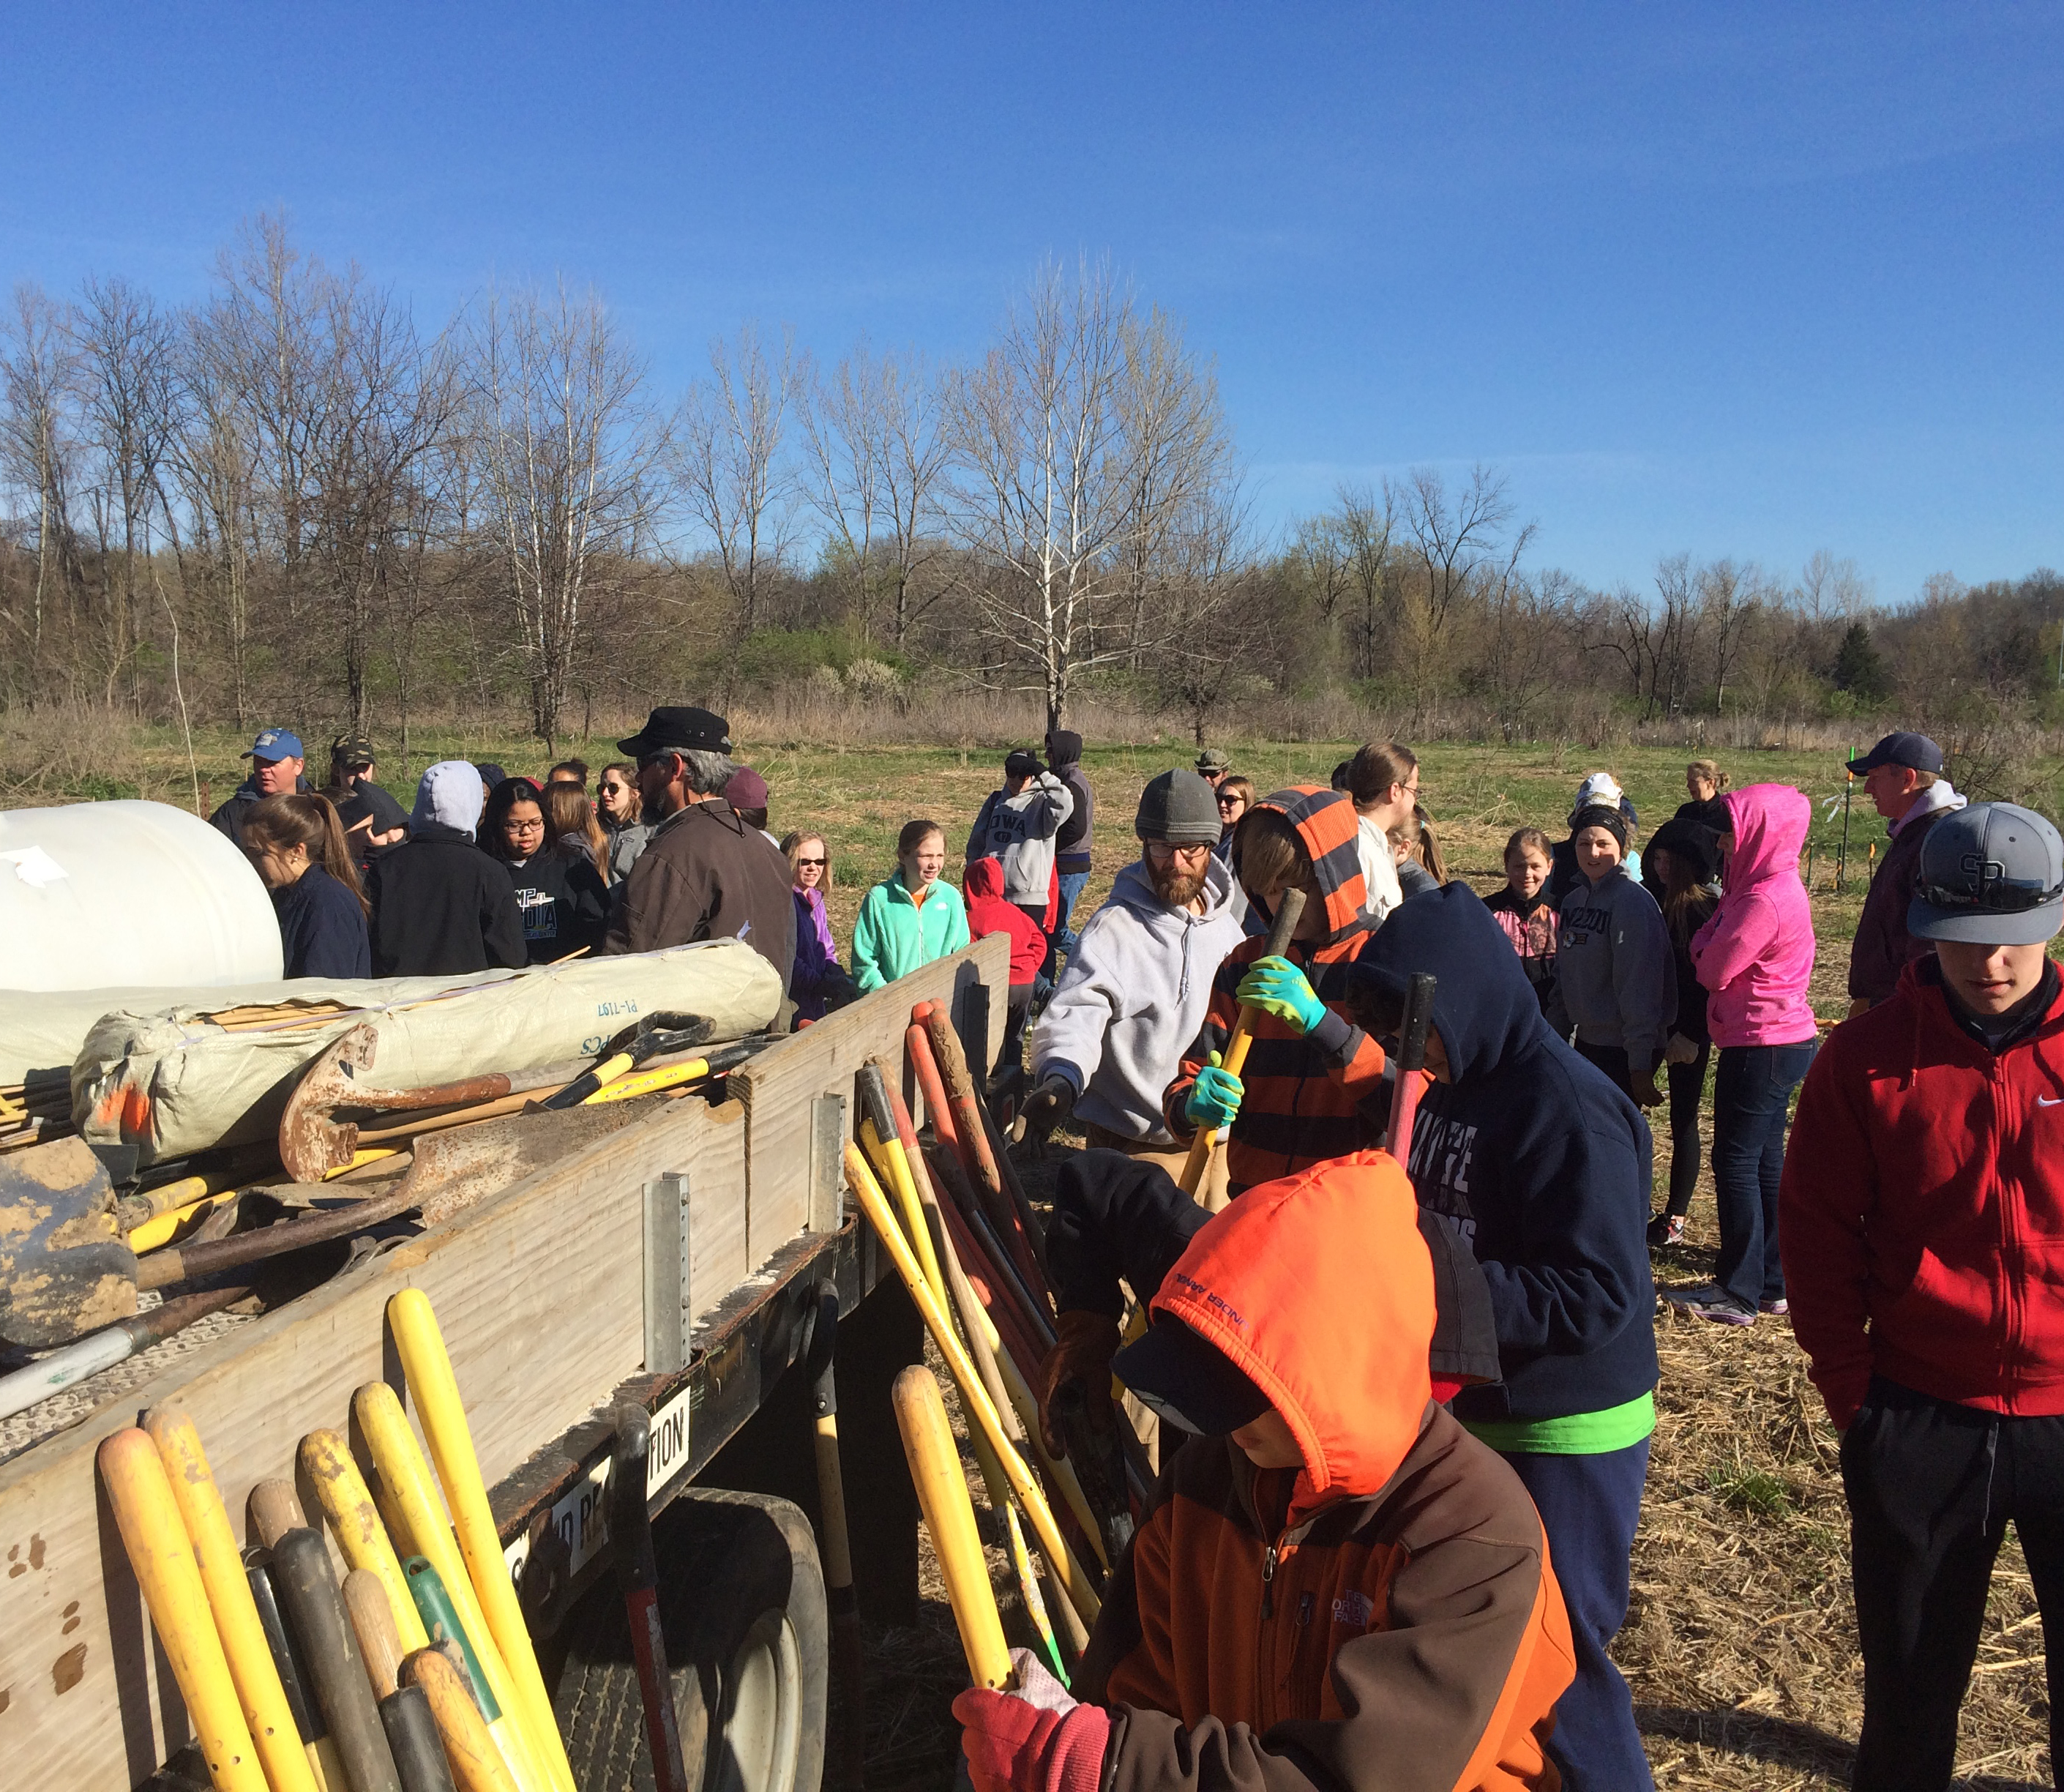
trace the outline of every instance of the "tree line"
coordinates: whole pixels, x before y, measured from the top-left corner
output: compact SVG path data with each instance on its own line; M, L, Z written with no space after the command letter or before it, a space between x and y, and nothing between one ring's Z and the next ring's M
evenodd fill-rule
M598 297L565 285L486 290L433 330L356 265L329 268L263 216L220 253L204 298L172 307L120 276L90 278L68 297L18 286L0 333L0 703L105 706L155 719L393 729L466 712L522 723L547 744L686 692L733 702L783 689L903 711L920 733L927 700L949 688L1033 699L1052 724L1090 695L1176 720L1199 737L1228 710L1328 692L1405 720L1421 737L1457 731L1509 740L1560 733L1602 709L1637 724L1711 717L1838 718L1897 708L1923 721L2064 720L2063 583L2049 571L1983 588L1937 579L1910 605L1885 610L1851 564L1822 553L1790 576L1741 560L1665 558L1647 587L1601 588L1531 561L1539 537L1494 468L1342 486L1328 507L1264 539L1210 361L1103 260L1042 264L1006 305L982 353L952 365L861 342L833 363L750 324L711 346L706 372L671 395Z

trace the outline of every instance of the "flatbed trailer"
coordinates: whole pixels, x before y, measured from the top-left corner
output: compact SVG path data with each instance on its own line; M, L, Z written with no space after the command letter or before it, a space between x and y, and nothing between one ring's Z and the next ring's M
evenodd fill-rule
M651 1785L604 1514L615 1407L634 1400L652 1415L647 1496L660 1549L661 1594L691 1782L752 1792L816 1792L824 1768L827 1620L815 1543L808 1401L798 1364L824 1281L837 1289L841 1451L862 1610L890 1622L915 1614L916 1510L889 1415L889 1382L922 1350L917 1321L867 1228L842 1200L842 1148L855 1124L855 1076L870 1056L902 1080L914 1115L922 1108L905 1067L903 1033L917 1002L945 999L974 1063L993 1062L1005 1020L1008 943L993 937L909 976L765 1051L732 1074L720 1102L685 1096L538 1172L445 1225L399 1241L309 1293L216 1341L0 1467L0 1777L6 1784L111 1792L148 1782L190 1740L186 1716L95 1470L98 1444L154 1405L175 1401L191 1414L239 1534L256 1481L296 1475L299 1439L320 1426L349 1431L352 1390L373 1378L407 1392L384 1309L407 1285L429 1295L446 1340L500 1533L583 1788Z

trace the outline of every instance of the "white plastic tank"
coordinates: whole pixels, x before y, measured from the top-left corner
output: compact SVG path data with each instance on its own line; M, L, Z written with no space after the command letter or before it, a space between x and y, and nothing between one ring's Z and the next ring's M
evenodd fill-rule
M242 851L207 822L169 805L143 801L119 801L0 812L0 1001L6 991L48 992L104 987L205 987L279 979L283 971L282 938L268 892Z

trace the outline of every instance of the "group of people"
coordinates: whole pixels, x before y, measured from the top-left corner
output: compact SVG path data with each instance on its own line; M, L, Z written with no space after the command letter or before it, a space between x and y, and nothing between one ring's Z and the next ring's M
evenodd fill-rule
M965 1693L956 1705L979 1792L1090 1792L1104 1783L1639 1786L1651 1783L1626 1683L1613 1665L1656 1415L1652 1249L1678 1241L1699 1168L1701 1100L1710 1068L1720 1254L1711 1282L1667 1295L1688 1314L1735 1326L1788 1316L1841 1440L1866 1687L1859 1787L1945 1787L1993 1560L2013 1519L2046 1613L2064 1596L2064 1333L2052 1310L2064 1206L2045 1128L2064 1104L2064 994L2045 945L2064 924L2064 839L2032 810L1965 801L1925 737L1892 734L1852 767L1893 830L1851 949L1848 1016L1824 1043L1808 998L1816 946L1799 863L1812 813L1803 793L1691 763L1684 805L1637 846L1635 809L1610 773L1584 778L1562 830L1514 832L1490 901L1447 876L1410 750L1371 742L1318 785L1263 792L1214 752L1146 782L1132 817L1139 850L1092 915L1079 916L1094 811L1074 735L1011 754L965 842L961 888L948 882L945 825L914 819L863 903L845 966L825 909L832 858L820 833L766 833L765 783L735 765L721 716L663 708L622 747L584 823L557 766L542 787L451 761L426 772L405 828L369 794L370 747L349 741L329 797L299 790L298 742L261 735L251 782L223 817L280 899L283 935L370 900L377 970L405 962L380 942L475 929L493 963L740 937L778 966L800 1023L993 932L1011 939L1006 1079L1027 1062L1019 1108L1035 1136L1070 1123L1088 1145L1062 1167L1047 1241L1059 1317L1040 1393L1078 1385L1098 1411L1116 1374L1172 1446L1070 1697L1024 1660L1017 1693ZM1402 1166L1388 1154L1396 1040L1412 976L1437 978L1418 1115ZM1195 1199L1175 1179L1203 1128L1225 1140ZM1658 1209L1647 1112L1668 1104L1671 1164ZM1121 1350L1122 1281L1147 1299L1153 1323ZM1304 898L1288 947L1271 956L1264 935L1288 891ZM1238 1075L1223 1059L1244 1010L1251 1043Z

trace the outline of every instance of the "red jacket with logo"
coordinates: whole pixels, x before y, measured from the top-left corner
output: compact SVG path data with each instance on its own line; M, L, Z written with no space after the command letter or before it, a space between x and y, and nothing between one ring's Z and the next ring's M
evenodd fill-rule
M2064 987L2034 1032L1995 1054L1962 1030L1949 1009L1933 959L1908 965L1891 999L1833 1031L1805 1078L1784 1166L1780 1209L1782 1252L1794 1330L1833 1422L1846 1427L1863 1401L1872 1372L1937 1398L2013 1415L2064 1414Z
M1410 1184L1387 1152L1358 1153L1252 1190L1206 1224L1163 1281L1151 1306L1203 1335L1266 1394L1297 1440L1302 1470L1258 1470L1228 1438L1193 1437L1171 1459L1111 1588L1075 1684L1078 1697L1112 1707L1105 1792L1460 1792L1560 1786L1544 1750L1555 1701L1574 1677L1570 1629L1538 1514L1511 1467L1429 1401L1427 1360L1435 1292Z

